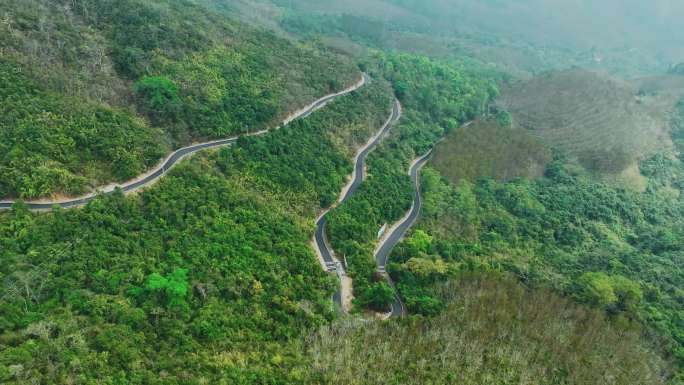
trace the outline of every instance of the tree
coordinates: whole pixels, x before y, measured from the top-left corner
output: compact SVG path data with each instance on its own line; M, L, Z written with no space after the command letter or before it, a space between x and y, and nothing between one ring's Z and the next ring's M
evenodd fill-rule
M579 283L582 288L581 297L584 301L600 307L606 308L615 304L618 300L613 287L613 283L610 277L604 273L600 272L589 272L582 275L579 280Z
M601 272L589 272L584 274L579 278L579 283L582 288L581 297L584 301L609 310L618 311L634 310L643 298L643 292L637 283L621 275L610 276Z
M167 307L172 308L182 308L188 305L184 302L188 292L187 270L178 268L174 270L171 274L165 277L157 273L153 273L148 277L145 289L151 292L163 294Z
M134 91L139 101L141 107L144 113L148 114L153 121L157 125L172 121L177 117L179 106L178 87L168 78L161 76L152 76L150 77L145 77L138 81L134 85Z
M387 282L381 281L383 282L377 282L367 287L360 299L363 305L378 311L386 311L394 300L394 292Z

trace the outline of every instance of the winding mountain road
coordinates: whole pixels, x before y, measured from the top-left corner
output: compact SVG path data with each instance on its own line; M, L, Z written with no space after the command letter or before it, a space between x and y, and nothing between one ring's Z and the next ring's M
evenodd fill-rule
M368 155L377 145L389 130L401 117L401 106L398 100L395 100L390 116L375 136L370 139L358 152L355 158L354 170L350 182L343 188L337 203L332 206L324 210L319 216L316 221L316 230L314 236L313 244L316 252L321 260L325 270L329 272L336 272L341 279L346 276L343 264L334 256L334 252L329 244L326 233L327 214L334 208L338 206L350 198L358 189L364 180L365 168L365 161ZM342 307L343 293L339 292L334 295L334 300Z
M93 200L100 194L110 194L120 188L125 194L136 191L155 182L162 177L175 165L184 158L194 153L207 149L231 145L235 143L241 136L254 136L263 135L271 130L267 129L238 136L186 146L173 152L169 156L153 169L124 184L111 184L103 187L92 193L77 198L61 200L41 200L25 202L30 210L51 210L55 205L64 208L70 208L82 206ZM353 85L339 92L324 96L305 107L289 115L276 129L284 126L297 119L307 117L334 99L352 92L365 85L368 79L366 74L362 74L361 79ZM10 209L15 202L14 200L0 201L0 210Z
M378 245L375 252L375 257L379 272L385 276L395 292L395 300L391 306L391 317L401 316L407 313L404 305L389 275L386 271L387 262L392 250L401 240L418 218L422 204L422 198L420 190L419 172L428 160L433 151L431 150L424 155L414 160L409 170L410 177L415 187L414 198L412 206L404 218L403 218L393 226L388 234Z

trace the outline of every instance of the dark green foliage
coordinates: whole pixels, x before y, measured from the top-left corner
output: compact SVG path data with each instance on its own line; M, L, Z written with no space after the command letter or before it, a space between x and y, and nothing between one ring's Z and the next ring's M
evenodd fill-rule
M507 128L511 127L512 123L512 118L510 114L506 111L498 111L495 116L495 119L498 124L502 127Z
M363 306L377 311L384 312L388 311L389 307L394 300L394 290L385 281L380 281L369 285L360 295L358 299L359 303Z
M138 98L140 99L139 104L143 110L153 121L157 125L163 124L164 121L172 121L177 117L179 104L178 87L172 81L165 77L160 76L144 77L134 84L134 90Z

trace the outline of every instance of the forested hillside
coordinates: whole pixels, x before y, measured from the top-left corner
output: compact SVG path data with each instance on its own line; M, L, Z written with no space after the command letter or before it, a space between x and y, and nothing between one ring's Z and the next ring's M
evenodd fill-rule
M680 2L671 0L639 1L606 0L599 3L587 0L571 2L539 0L344 0L242 0L238 1L206 0L215 3L226 5L253 22L299 35L320 38L331 47L354 52L361 46L399 50L439 57L471 57L512 74L525 77L547 70L568 68L574 65L631 77L639 75L662 73L684 60L684 35L677 33L684 7Z
M612 0L596 6L596 14L611 22L581 27L585 9L545 1L281 0L0 0L0 198L30 199L78 194L141 174L178 146L270 128L263 136L241 136L232 147L202 151L182 161L156 184L126 196L120 191L100 196L82 208L32 212L20 201L0 215L0 375L1 384L129 385L286 384L550 384L684 385L684 105L682 84L680 35L666 33L680 7L666 0L626 5L652 17L639 26ZM316 216L334 203L353 170L354 153L388 120L395 97L402 103L402 116L366 160L366 178L354 195L327 215L326 237L353 283L354 307L349 315L334 306L341 280L323 269L312 247ZM418 222L391 254L387 270L394 286L379 271L374 255L381 231L404 217L414 201L414 186L407 172L413 160L434 149L433 159L419 176L423 201ZM361 72L368 75L366 85L281 128L277 126L291 111L358 81ZM409 315L380 321L377 316L388 311L398 293ZM606 176L626 171L640 183L636 188ZM579 64L613 73L609 75L577 69L539 73ZM655 73L660 75L626 82L612 75ZM535 27L560 26L540 39Z
M385 77L393 84L395 93L402 103L404 116L380 147L368 157L368 179L351 199L331 213L328 222L328 234L333 247L339 255L344 255L348 264L348 272L353 279L356 302L360 307L382 311L387 309L393 298L392 291L385 281L375 275L376 265L373 253L377 240L377 232L383 225L400 219L410 207L413 196L413 186L406 172L413 158L426 152L438 138L461 123L481 113L483 108L497 91L493 83L466 70L418 56L402 54L379 56L366 66L368 71L378 77Z
M121 194L100 198L81 210L58 210L46 215L31 214L19 203L10 213L0 214L0 281L3 285L0 315L0 381L4 384L172 384L299 383L309 376L297 338L334 318L330 298L337 283L322 270L309 245L315 213L334 198L352 168L348 154L381 126L390 111L389 93L378 83L333 103L306 120L300 120L267 136L242 140L234 147L194 158L180 166L155 187L137 197L126 198Z
M636 322L656 347L680 367L684 359L681 320L684 311L679 298L683 281L681 266L684 248L684 193L684 168L681 157L682 103L672 118L670 133L677 147L678 158L661 152L641 162L640 171L648 181L647 190L641 193L600 182L573 166L558 152L541 179L500 182L485 178L475 180L462 177L457 184L448 183L435 169L426 169L422 180L425 203L422 220L417 229L395 252L390 270L411 312L434 314L448 305L435 288L442 282L456 279L462 271L500 270L509 271L530 287L551 287L569 297L605 311L618 323ZM456 164L443 161L435 165L445 173Z
M59 193L78 194L106 182L127 180L155 164L170 148L199 139L221 138L274 125L287 113L327 93L341 89L359 78L356 69L346 59L310 46L289 42L270 33L241 24L194 2L183 0L131 0L89 1L6 0L0 4L3 21L0 25L0 96L2 112L0 119L0 197L35 198Z

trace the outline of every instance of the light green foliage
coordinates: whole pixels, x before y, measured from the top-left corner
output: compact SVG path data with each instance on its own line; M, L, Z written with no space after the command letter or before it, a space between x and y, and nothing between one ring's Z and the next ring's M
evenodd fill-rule
M433 239L434 238L427 233L421 230L417 230L411 237L406 240L406 245L413 250L416 254L423 253L429 253L431 249Z
M448 267L440 257L434 260L414 257L405 262L403 267L419 278L424 279L433 275L437 275L437 276L446 274Z
M336 279L324 273L310 247L315 213L339 192L352 167L348 155L384 121L390 100L386 90L377 83L328 104L323 110L265 136L244 138L231 148L198 156L180 165L154 187L132 198L119 193L99 198L82 209L58 210L42 215L32 214L20 203L10 212L0 214L0 270L3 296L0 305L0 383L11 385L23 385L28 383L67 384L269 384L317 383L307 377L310 371L300 342L306 334L334 317L330 299L336 287ZM387 289L379 285L374 301L386 301ZM352 138L347 148L337 144L339 137Z
M145 286L145 289L154 292L159 292L164 293L169 306L175 308L180 307L185 304L185 298L188 292L187 269L176 268L168 277L163 276L158 273L153 273L148 276Z
M643 292L637 283L623 276L610 276L600 272L588 272L579 277L578 282L581 288L580 297L584 301L609 310L623 311L627 310L634 311L640 305L643 298Z
M604 308L614 305L618 299L614 289L612 278L604 273L590 273L592 272L583 274L577 282L583 287L582 292L585 301Z
M332 91L337 91L357 80L359 71L345 59L335 54L277 37L272 33L246 26L197 2L161 0L121 0L105 1L83 0L9 0L0 3L0 50L2 54L0 61L0 154L0 197L36 198L56 194L79 194L114 180L123 181L148 169L173 147L208 138L221 138L274 125L286 114Z

